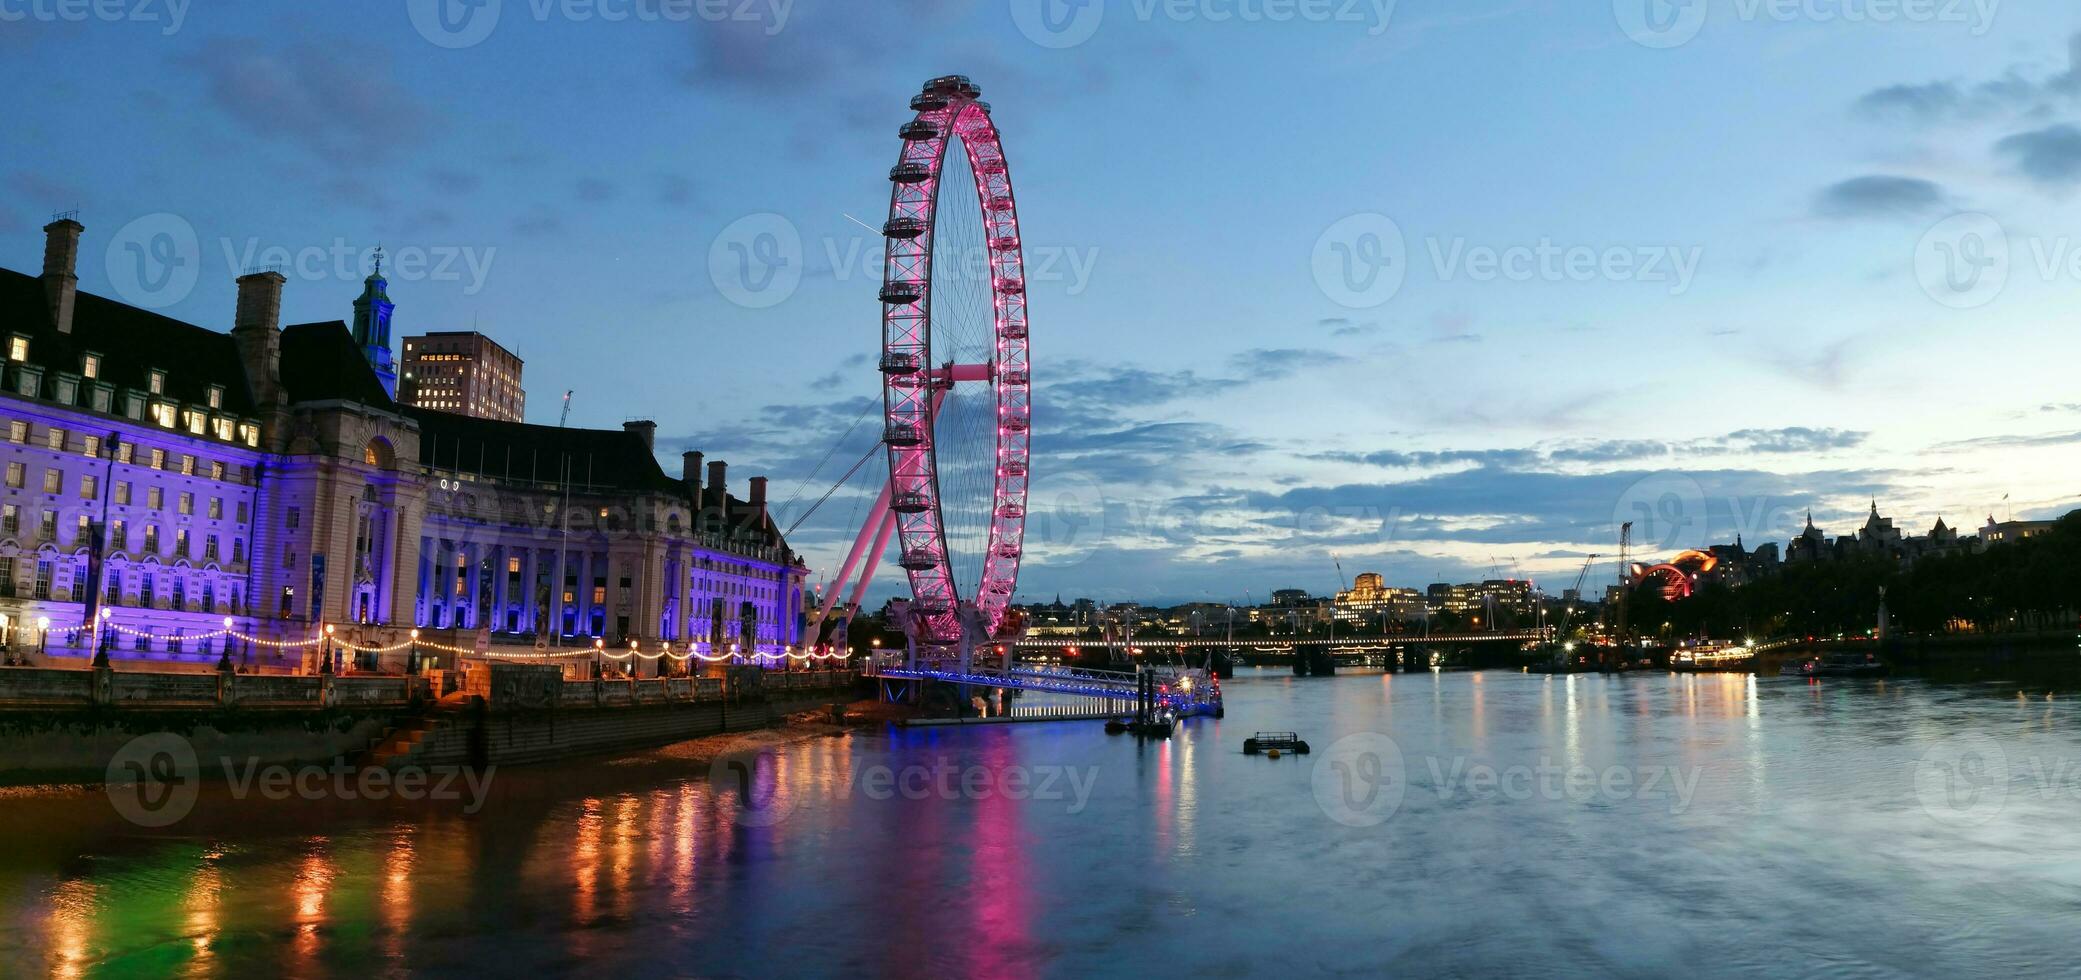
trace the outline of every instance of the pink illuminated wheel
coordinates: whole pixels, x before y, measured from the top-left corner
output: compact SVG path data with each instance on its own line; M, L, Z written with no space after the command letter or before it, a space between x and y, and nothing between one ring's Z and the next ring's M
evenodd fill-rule
M987 103L979 101L979 88L962 75L932 79L910 103L916 115L899 129L903 148L891 173L892 193L885 235L881 369L884 379L885 441L890 469L890 507L896 522L900 564L909 576L922 639L934 644L957 643L962 631L955 614L961 602L973 599L992 635L997 634L1016 588L1026 515L1031 414L1027 310L1019 228L1007 161Z

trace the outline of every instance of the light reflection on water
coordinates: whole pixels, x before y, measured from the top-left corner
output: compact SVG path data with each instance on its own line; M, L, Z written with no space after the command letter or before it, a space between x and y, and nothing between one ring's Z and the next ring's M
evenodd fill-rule
M1989 684L1951 687L1902 680L1825 683L1734 675L1536 676L1493 672L1305 679L1248 671L1228 685L1229 717L1188 721L1172 741L1139 743L1088 722L863 732L782 741L747 783L710 778L687 746L621 759L499 772L490 804L472 817L452 806L236 801L208 795L191 820L165 832L131 829L95 794L0 801L0 976L575 972L1014 976L1137 973L1792 974L2013 975L2071 961L2071 912L2080 902L2081 728L2067 701ZM1373 730L1393 737L1407 762L1401 807L1379 827L1346 827L1325 816L1310 777L1339 737ZM1963 732L1993 736L2008 765L1999 805L1974 822L1930 811L1916 768ZM1696 780L1685 803L1599 793L1580 799L1475 792L1467 772L1545 766L1634 773L1667 770ZM1088 795L1013 799L993 779L1011 770L1089 773ZM1315 746L1313 757L1242 757L1240 739L1258 730L1297 730ZM899 776L908 769L952 775L913 795ZM888 792L872 791L877 772L899 775Z

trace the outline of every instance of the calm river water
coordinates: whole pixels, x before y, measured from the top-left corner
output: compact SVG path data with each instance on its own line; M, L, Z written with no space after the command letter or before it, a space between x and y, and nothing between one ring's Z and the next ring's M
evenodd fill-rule
M2081 704L2007 686L1669 675L1551 677L1495 672L1303 679L1247 670L1227 685L1228 717L1189 721L1173 740L1139 744L1087 722L878 731L790 739L713 780L686 746L616 760L499 771L479 812L451 802L234 799L209 789L187 820L160 831L124 822L100 792L0 799L0 975L403 975L415 973L798 976L1722 975L1933 976L2072 973L2081 944ZM1241 740L1259 730L1298 731L1314 752L1277 759L1242 755Z

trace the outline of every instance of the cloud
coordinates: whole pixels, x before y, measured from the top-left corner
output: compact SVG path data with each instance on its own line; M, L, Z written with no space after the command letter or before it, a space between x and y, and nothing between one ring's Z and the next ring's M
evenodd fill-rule
M1814 212L1821 217L1840 219L1911 217L1939 209L1948 197L1939 185L1923 179L1886 175L1868 175L1845 180L1823 189L1816 197L1813 207Z
M255 38L217 37L202 41L197 52L176 60L176 64L198 75L210 102L257 138L291 144L336 167L357 169L411 145L432 130L435 118L422 94L410 90L394 78L387 52L345 39L301 41L275 47Z
M2043 186L2065 188L2081 182L2081 129L2069 124L2059 124L2042 129L2006 137L1995 144L1995 151L2010 158L2021 173Z
M1776 429L1746 429L1731 433L1720 440L1719 448L1726 452L1774 454L1817 453L1856 448L1867 440L1869 432L1840 430L1831 428L1788 427Z
M1869 92L1855 100L1853 111L1868 118L1925 125L2007 116L2024 117L2040 116L2073 104L2081 93L2081 33L2068 39L2068 68L2035 82L2023 67L2012 67L1999 76L1975 83L1947 80L1889 85Z

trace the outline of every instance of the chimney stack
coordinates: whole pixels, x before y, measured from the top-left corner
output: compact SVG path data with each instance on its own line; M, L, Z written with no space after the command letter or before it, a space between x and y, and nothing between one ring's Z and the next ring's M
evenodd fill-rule
M749 501L756 515L756 529L763 529L766 522L767 496L767 488L768 478L764 476L759 476L749 479Z
M655 434L657 426L654 421L643 420L641 421L624 421L623 426L626 431L635 433L641 436L647 451L654 451Z
M723 461L713 461L708 463L708 491L714 497L716 510L724 524L728 523L729 517L726 478L727 463Z
M281 386L279 371L280 347L280 305L285 278L280 272L266 271L238 277L234 324L231 335L239 351L251 392L265 419L264 433L271 440L286 425L285 396Z
M57 331L69 334L72 329L77 290L77 257L83 225L69 217L60 217L44 227L47 237L42 278L52 323Z
M703 453L698 451L682 452L682 482L686 484L691 492L698 497L701 487Z

